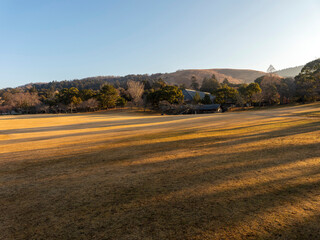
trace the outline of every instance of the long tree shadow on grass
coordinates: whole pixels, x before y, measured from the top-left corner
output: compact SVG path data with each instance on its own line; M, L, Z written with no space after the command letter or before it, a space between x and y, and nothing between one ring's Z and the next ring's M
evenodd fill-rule
M302 218L295 221L289 227L285 227L279 230L278 233L274 234L275 238L273 239L319 239L320 233L319 223L320 221L320 213L316 213L307 217ZM267 238L267 235L262 237Z
M275 130L252 134L246 134L237 136L231 135L232 136L195 137L188 139L152 143L140 145L139 142L146 139L160 138L177 137L196 132L200 129L190 129L183 131L166 133L168 132L153 134L145 134L114 142L117 143L129 142L132 146L108 147L108 143L112 143L112 139L92 142L89 144L106 144L106 149L98 150L95 154L107 155L107 158L103 161L114 162L120 162L131 158L132 152L141 157L147 156L158 152L174 150L195 149L200 151L203 149L212 149L213 152L215 147L225 147L229 145L235 146L239 144L244 144L256 142L266 139L270 139L285 136L291 136L304 133L311 133L319 130L319 122L311 122L298 126L300 127L293 126L280 130ZM77 156L79 154L64 154L64 149L68 149L73 144L71 143L60 147L57 150L55 147L51 148L45 148L37 150L30 150L5 153L0 154L0 158L7 165L18 163L6 163L6 159L8 160L26 156L33 157L35 151L42 152L51 151L59 153L51 157L50 156L46 156L42 159L47 161L46 165L52 157L56 161L63 161L67 157ZM84 154L91 151L90 146L88 149L88 143L78 143L76 148L83 149L78 152ZM40 164L41 157L39 156L36 164ZM229 131L233 131L232 127ZM30 165L29 161L27 164ZM136 141L138 145L135 144Z
M25 177L18 181L3 182L0 191L0 211L3 212L0 238L7 239L126 239L178 239L231 238L246 239L262 237L268 239L288 237L293 240L296 231L287 230L292 226L300 227L291 223L299 220L299 214L309 211L314 215L318 213L315 207L305 211L298 203L307 201L310 206L314 206L313 198L319 194L319 165L315 164L312 168L301 165L301 172L294 171L286 177L277 178L278 171L274 170L274 179L271 171L267 179L261 178L264 172L319 157L319 143L292 145L284 145L267 149L253 149L235 153L218 153L213 152L193 157L165 159L159 162L134 164L138 157L147 158L152 154L177 150L214 148L223 146L257 141L267 138L286 136L317 131L318 123L309 123L298 127L290 127L282 131L276 130L255 134L248 139L238 139L234 143L232 137L226 139L206 138L147 144L129 147L125 151L119 147L83 155L77 154L59 160L45 161L31 163L22 171L10 173ZM222 184L237 180L242 181L249 180L255 176L255 183L248 182L248 186L227 188L223 191L198 191L199 187ZM303 227L298 236L305 236L309 230ZM292 206L297 208L298 216L288 210ZM285 218L280 222L274 217L282 214ZM111 163L120 168L112 168L113 173L109 172ZM314 220L306 220L305 225L314 223ZM314 231L319 231L319 226L312 225ZM126 166L121 167L121 163L130 163ZM131 140L139 142L139 138Z
M137 120L124 122L119 124L119 120L112 122L109 121L105 122L97 122L81 124L76 124L59 126L36 128L12 129L8 130L0 131L1 134L31 133L44 132L58 131L71 130L83 130L93 128L111 128L106 130L100 129L96 131L85 132L75 133L68 133L49 136L32 137L16 139L8 139L0 140L0 144L11 144L27 142L32 142L48 140L57 139L67 137L81 137L100 134L106 134L110 132L117 132L120 134L124 132L131 131L136 131L140 129L146 130L149 127L143 124L149 124L150 129L166 127L171 121L165 121L161 125L157 126L152 122ZM222 132L238 130L246 129L250 130L252 128L258 127L262 127L271 124L269 123L263 123L261 124L255 124L248 126L236 127L234 128L220 129L216 126L215 132ZM189 133L195 132L202 128L193 128L186 131L180 131L176 134L182 134ZM297 121L291 120L284 121L282 120L272 122L272 124L286 124L291 123ZM148 133L139 138L142 139L146 138L152 139L152 135L156 136L156 138L161 138L158 133L153 133L150 137ZM125 139L128 141L136 139L137 137L129 137ZM163 138L171 135L167 133L163 134ZM300 131L304 131L302 130L306 127L302 125L302 129L296 128ZM311 124L315 126L320 124L316 122ZM253 134L250 136L256 136L259 134ZM184 119L179 119L178 121L184 121ZM186 120L197 120L195 119L185 119ZM281 130L279 131L286 132ZM176 131L172 131L173 133ZM171 120L176 121L178 120Z
M47 237L70 238L81 235L87 237L114 239L124 238L137 239L145 238L160 239L164 237L171 239L190 239L199 235L208 234L219 234L226 237L236 234L247 234L248 230L239 231L238 226L247 227L240 222L249 222L256 218L267 222L269 229L273 229L273 221L258 216L266 212L271 213L273 207L293 202L298 198L304 197L308 198L308 194L319 190L319 182L302 183L297 186L286 185L286 181L304 176L300 174L273 181L271 185L265 184L258 184L242 189L233 189L222 192L190 196L186 194L183 199L174 197L175 191L193 188L196 194L198 185L209 183L213 184L227 181L231 178L241 178L241 174L248 172L257 172L269 167L302 161L303 159L294 159L291 154L295 146L284 148L288 155L277 161L270 162L266 165L255 164L246 166L216 170L199 171L190 173L190 168L211 166L201 160L192 166L191 158L168 161L164 165L154 164L142 169L142 165L126 167L127 172L124 179L111 183L106 181L102 172L97 172L98 176L94 180L89 176L84 176L72 178L72 169L70 170L71 178L61 181L42 182L41 186L34 182L30 185L23 183L23 188L15 187L21 190L9 198L18 206L18 217L9 235L18 238L20 233L23 237L36 238ZM248 152L243 152L238 154L224 154L225 160L222 164L240 161L245 162ZM295 147L295 151L311 150L306 158L318 157L317 147L313 144ZM209 158L212 165L219 164L219 159L224 156L212 154ZM316 176L319 172L319 168L310 170L305 173L306 177ZM160 197L167 194L174 194L169 201ZM50 185L51 190L48 195L41 196ZM40 216L36 206L41 206L41 212L46 213ZM254 193L246 197L240 195L247 192ZM260 189L269 188L266 192L259 193ZM271 158L277 155L277 151L272 151ZM2 195L2 202L9 196ZM46 215L53 215L57 217L45 218ZM84 165L84 169L78 169L83 171L90 165ZM262 230L256 234L267 234ZM22 199L17 199L21 195L26 196ZM17 204L23 200L25 205ZM255 154L256 150L252 150L250 154ZM96 169L101 169L102 165L98 165ZM240 196L234 201L234 196ZM154 199L151 205L149 199ZM53 229L48 229L49 224Z
M136 232L141 233L140 238L147 238L153 236L157 236L153 239L160 239L164 236L168 239L192 239L200 234L199 239L204 238L206 231L211 237L216 235L218 240L222 238L229 239L247 239L247 235L257 238L262 235L267 235L269 239L274 239L284 229L279 228L277 218L272 218L283 214L285 219L280 221L283 226L292 225L291 220L299 220L299 214L294 217L290 216L294 211L291 212L281 213L281 208L284 212L288 206L293 206L300 201L307 201L315 194L319 193L320 188L319 186L320 180L308 183L301 183L294 185L286 185L286 179L282 179L266 186L250 186L248 189L237 189L203 195L184 196L179 198L172 197L170 201L161 199L154 196L154 202L147 204L137 198L127 204L126 201L142 194L138 189L124 189L126 192L116 192L113 196L112 203L108 206L116 213L120 211L120 214L111 214L109 219L110 229L106 229L107 235L114 239L130 233L133 238ZM312 227L319 232L320 227L316 225ZM319 176L319 171L313 171L318 178ZM300 229L300 235L303 235L303 229ZM312 177L312 172L305 175ZM142 188L146 190L153 185ZM313 209L313 214L318 212ZM267 186L268 191L263 190ZM302 207L297 211L303 211Z
M148 125L159 125L168 123L169 124L173 122L197 121L200 119L210 118L212 116L204 116L200 117L190 116L184 117L186 116L181 116L178 118L159 117L147 118L137 118L132 120L124 118L125 119L119 119L113 120L112 118L104 121L99 121L82 123L65 125L45 127L23 128L12 129L4 130L0 131L1 134L9 134L28 133L32 133L56 131L71 130L76 130L96 128L124 126L132 127L129 125L135 125L139 126L139 125L143 126L144 124ZM222 118L221 116L216 119Z

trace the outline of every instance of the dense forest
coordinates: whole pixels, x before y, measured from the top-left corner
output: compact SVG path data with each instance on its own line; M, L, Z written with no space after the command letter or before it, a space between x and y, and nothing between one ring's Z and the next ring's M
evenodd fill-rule
M189 87L184 84L178 85L170 85L161 79L161 74L145 75L128 75L124 77L95 77L79 80L32 84L17 88L0 89L0 114L29 113L53 113L87 111L93 111L118 107L132 106L156 109L160 108L162 104L169 104L175 106L184 104L182 90L188 88L209 93L215 96L214 102L226 106L256 106L282 104L286 104L294 102L308 102L320 100L320 58L306 64L295 78L284 78L272 73L259 77L253 83L247 84L238 84L232 83L225 79L220 83L214 74L209 78L201 79L201 82L194 76L190 78L191 83ZM212 104L209 96L201 100L197 94L192 104Z

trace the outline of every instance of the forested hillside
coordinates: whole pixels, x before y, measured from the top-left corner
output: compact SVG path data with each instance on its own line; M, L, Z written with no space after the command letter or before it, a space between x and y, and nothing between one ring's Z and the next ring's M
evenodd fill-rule
M294 77L298 75L301 71L304 66L305 65L300 65L302 66L293 67L280 70L274 72L277 74L282 77Z
M99 90L101 86L107 83L114 85L116 88L120 87L125 88L128 80L139 81L146 83L147 82L151 84L157 80L161 79L169 84L173 85L189 87L191 84L192 77L195 77L197 81L201 84L204 78L210 78L213 74L221 84L226 78L231 83L235 84L250 83L254 82L255 79L264 75L264 72L252 70L232 69L191 69L189 70L179 70L175 72L169 73L144 74L120 76L104 76L90 77L82 79L67 80L61 81L53 81L46 83L31 83L21 87L26 89L34 87L39 90L42 89L51 89L60 90L64 88L69 88L74 87L80 90L87 89Z
M215 96L214 103L220 104L226 108L230 106L257 106L283 104L295 102L310 102L320 100L320 58L305 65L295 78L285 78L273 73L264 74L260 72L249 70L222 69L218 70L183 70L168 74L138 75L129 75L122 77L95 77L78 80L30 84L20 88L0 90L0 113L5 114L14 112L23 113L45 113L50 112L55 113L81 111L92 111L117 107L132 106L142 106L146 108L159 109L159 105L169 104L171 109L176 107L171 106L184 104L184 97L182 90L189 88L198 91L209 93ZM200 98L199 94L192 99L192 104L213 104L209 95L206 99ZM243 83L254 76L260 76L250 83ZM243 78L241 80L229 76L231 75ZM220 74L216 71L223 72L230 75Z

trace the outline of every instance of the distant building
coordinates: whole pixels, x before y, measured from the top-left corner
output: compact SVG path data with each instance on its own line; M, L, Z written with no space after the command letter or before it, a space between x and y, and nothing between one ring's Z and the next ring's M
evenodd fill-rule
M206 94L209 95L210 98L212 102L213 102L215 98L216 97L211 94L207 92L198 91L189 89L186 89L182 90L184 97L184 102L187 103L192 103L195 95L197 93L199 94L201 101L205 96Z
M221 108L220 104L207 104L203 105L196 105L198 106L194 109L195 113L207 113L222 112L222 108Z

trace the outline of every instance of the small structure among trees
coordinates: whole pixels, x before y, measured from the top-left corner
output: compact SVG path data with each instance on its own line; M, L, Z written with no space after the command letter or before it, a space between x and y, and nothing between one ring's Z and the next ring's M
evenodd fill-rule
M220 104L205 104L203 105L197 105L197 108L196 106L194 110L195 112L196 113L209 113L222 112L222 109Z
M200 103L201 101L205 101L207 105L208 104L213 103L215 99L215 95L214 97L211 93L199 91L188 89L187 89L182 90L182 91L184 98L184 102L187 103Z

